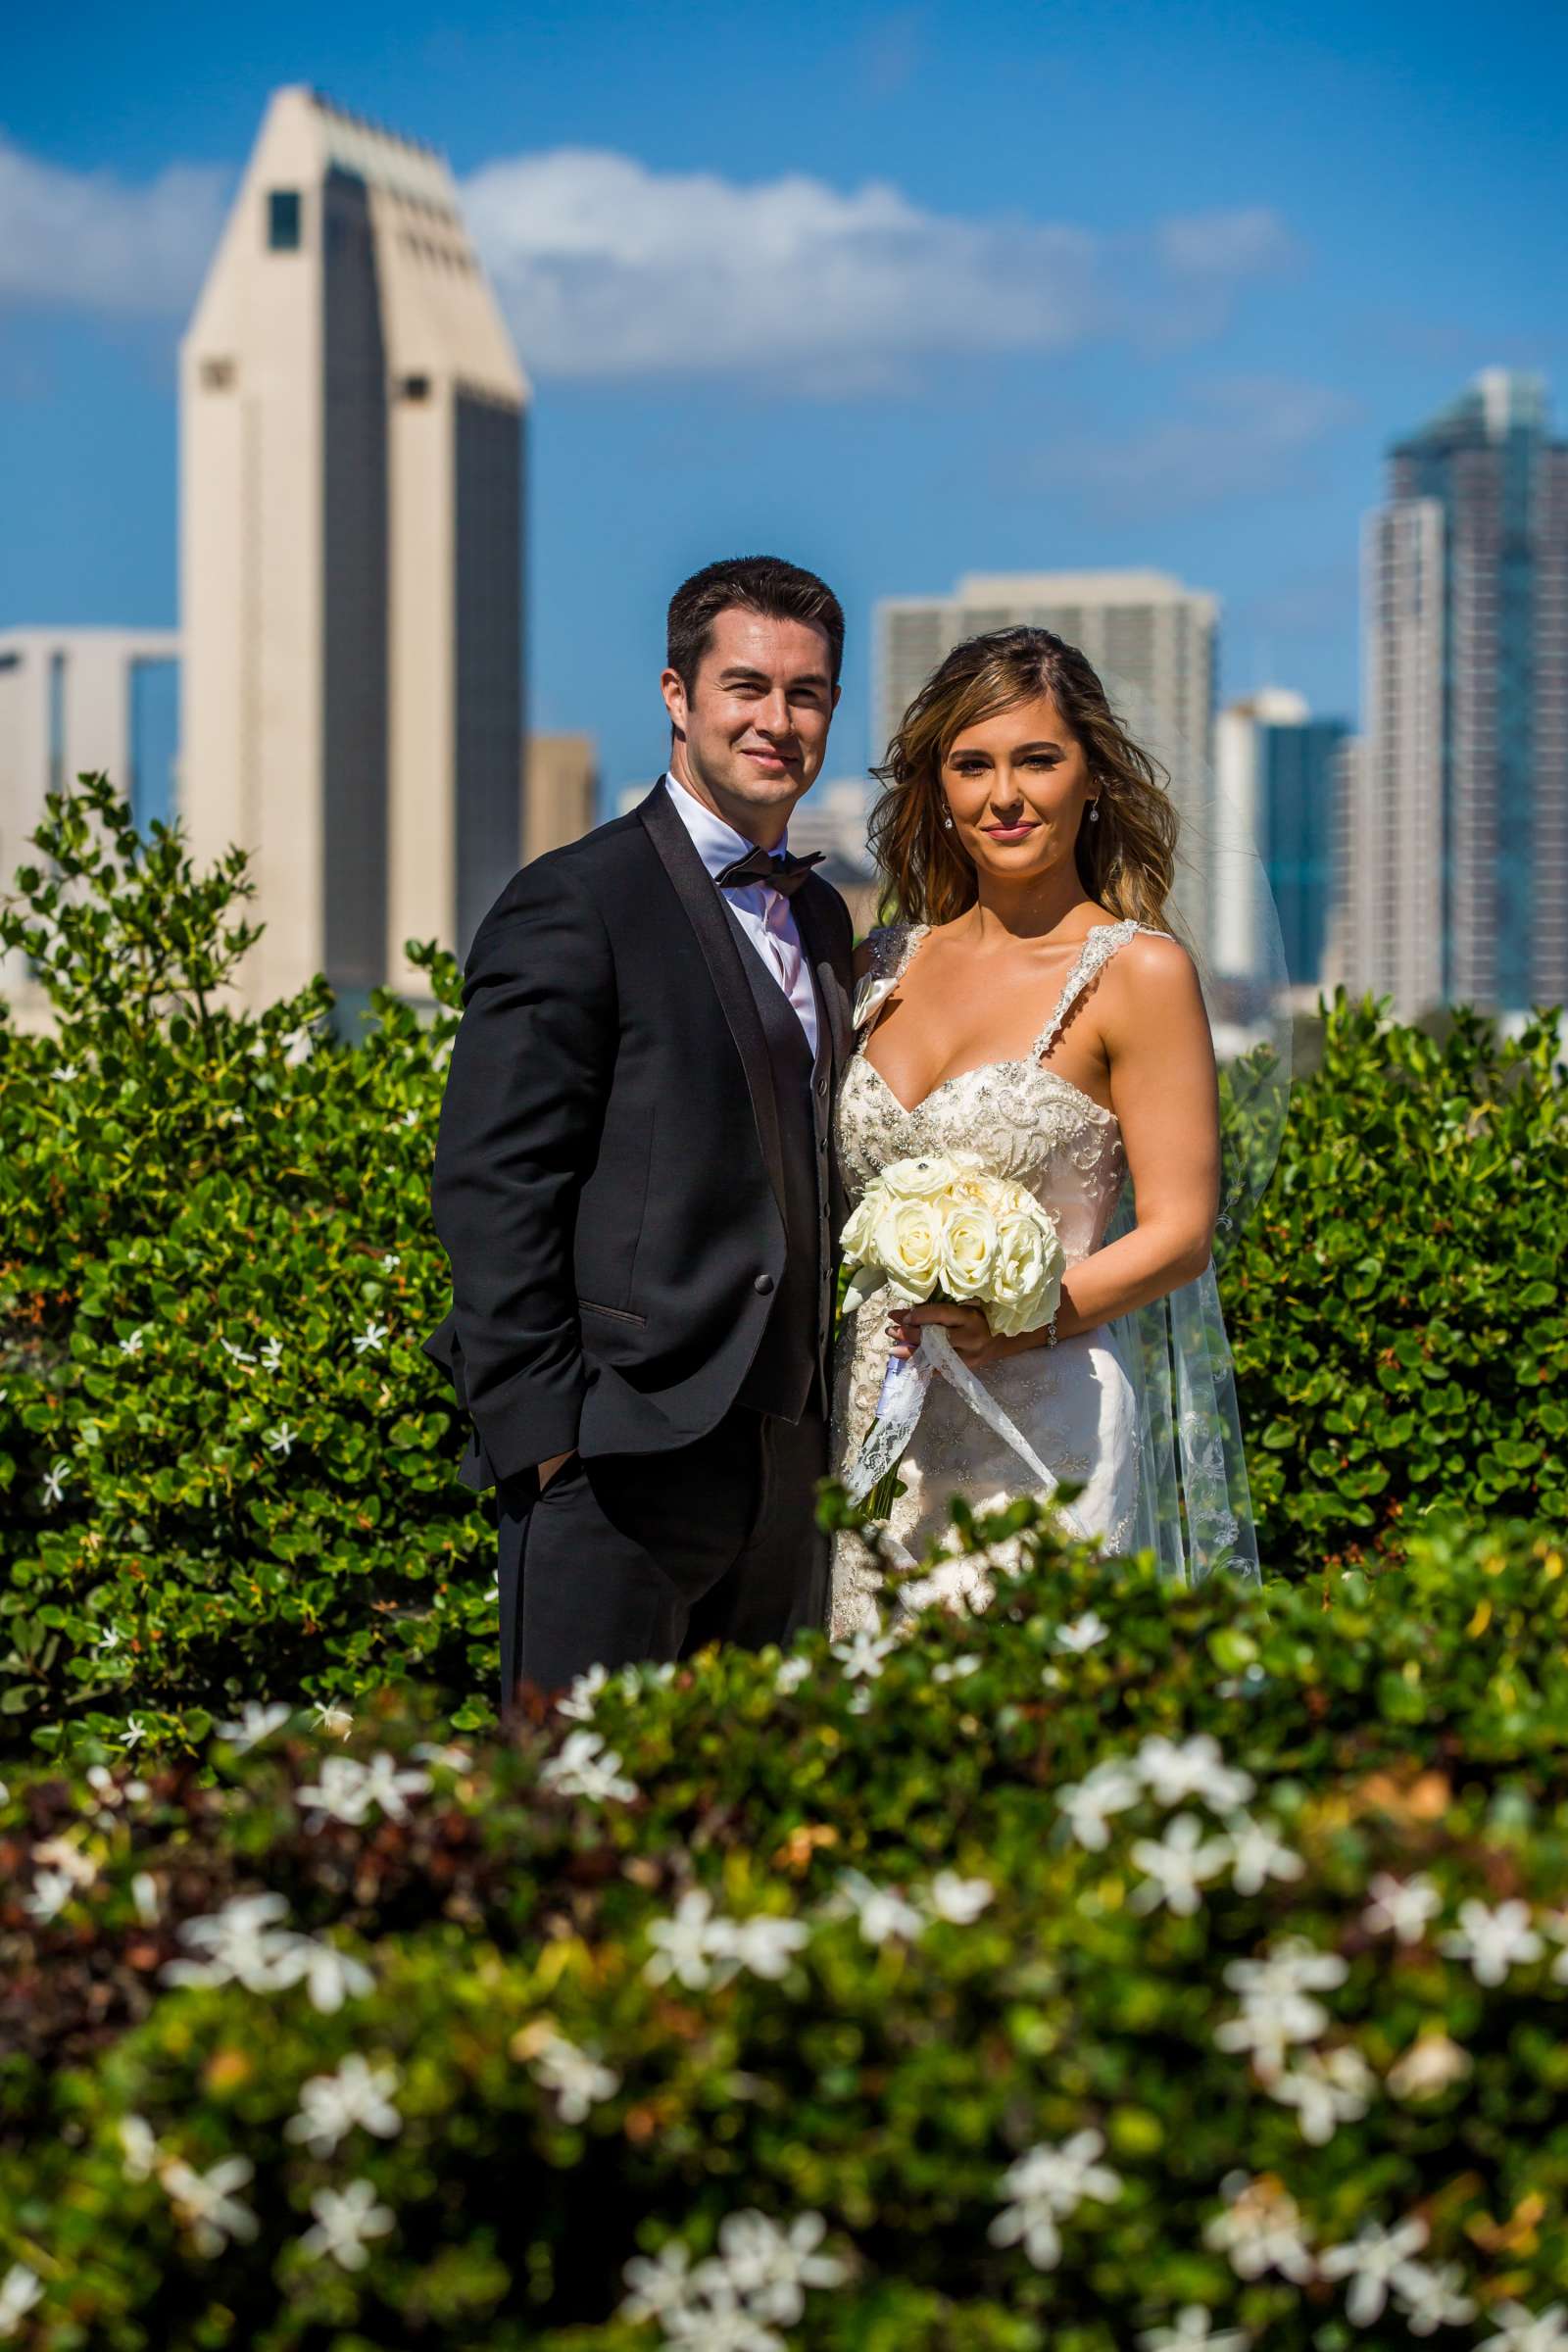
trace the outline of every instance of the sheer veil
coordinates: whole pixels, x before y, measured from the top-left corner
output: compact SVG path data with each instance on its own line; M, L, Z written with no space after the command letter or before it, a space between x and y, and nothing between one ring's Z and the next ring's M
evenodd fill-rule
M1197 961L1220 1070L1221 1184L1213 1260L1201 1275L1150 1305L1114 1320L1109 1328L1137 1392L1141 1464L1135 1547L1150 1549L1172 1581L1196 1584L1220 1567L1249 1582L1260 1579L1260 1567L1232 1361L1216 1279L1261 1200L1278 1156L1290 1095L1292 1027L1288 978L1278 914L1256 837L1254 811L1221 790L1207 752L1160 727L1138 689L1102 671L1107 696L1135 738L1165 764L1182 817L1177 883L1168 914ZM1135 1224L1137 1206L1128 1181L1106 1238L1112 1240Z

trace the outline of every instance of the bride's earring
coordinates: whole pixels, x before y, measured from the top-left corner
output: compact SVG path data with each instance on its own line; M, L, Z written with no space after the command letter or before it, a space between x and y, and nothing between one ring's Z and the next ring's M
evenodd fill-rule
M954 822L951 810L944 814L943 823L944 829L952 830Z
M1098 823L1100 819L1100 811L1098 799L1090 804L1089 818L1091 823Z

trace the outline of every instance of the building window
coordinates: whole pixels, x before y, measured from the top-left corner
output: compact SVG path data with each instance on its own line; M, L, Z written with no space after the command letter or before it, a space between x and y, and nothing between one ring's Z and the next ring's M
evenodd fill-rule
M202 360L199 372L201 387L206 390L225 390L232 388L235 372L233 360L225 358Z
M299 249L301 242L301 198L298 190L274 189L268 193L268 245L271 251L291 251Z
M406 401L420 402L427 400L430 395L430 378L423 374L410 374L400 379L398 389L400 397Z

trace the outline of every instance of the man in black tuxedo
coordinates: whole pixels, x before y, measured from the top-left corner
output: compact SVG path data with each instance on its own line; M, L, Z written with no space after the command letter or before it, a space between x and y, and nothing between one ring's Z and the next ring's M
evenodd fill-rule
M449 1371L474 1432L460 1477L498 1492L503 1708L520 1679L554 1690L592 1665L676 1659L717 1637L757 1648L825 1620L827 1549L814 1525L814 1483L825 1473L834 1241L843 1221L830 1138L835 1077L850 1045L851 917L836 893L783 848L790 811L820 771L839 685L845 622L837 600L821 580L776 558L710 564L671 599L662 693L672 729L671 766L637 809L519 870L483 920L471 950L436 1146L432 1211L452 1265L454 1307L425 1348Z

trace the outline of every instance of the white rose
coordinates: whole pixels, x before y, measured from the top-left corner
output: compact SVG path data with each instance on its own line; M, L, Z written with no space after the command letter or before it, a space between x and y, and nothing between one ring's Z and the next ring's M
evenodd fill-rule
M890 1163L879 1173L878 1184L892 1200L931 1200L950 1189L955 1179L955 1165L948 1156L941 1154L925 1154Z
M942 1279L944 1289L956 1299L973 1299L986 1294L997 1255L999 1235L997 1220L979 1200L962 1200L948 1209L943 1225Z
M873 1187L868 1190L850 1216L840 1236L840 1250L845 1259L856 1265L866 1263L871 1257L877 1217L886 1204L886 1199Z
M1064 1254L1058 1238L1037 1205L1028 1211L1004 1215L999 1222L988 1304L988 1318L995 1335L1012 1337L1037 1329L1049 1320L1059 1302Z
M935 1288L941 1268L943 1221L939 1207L929 1199L894 1200L878 1220L873 1253L877 1263L886 1270L890 1288L903 1304L923 1302Z

